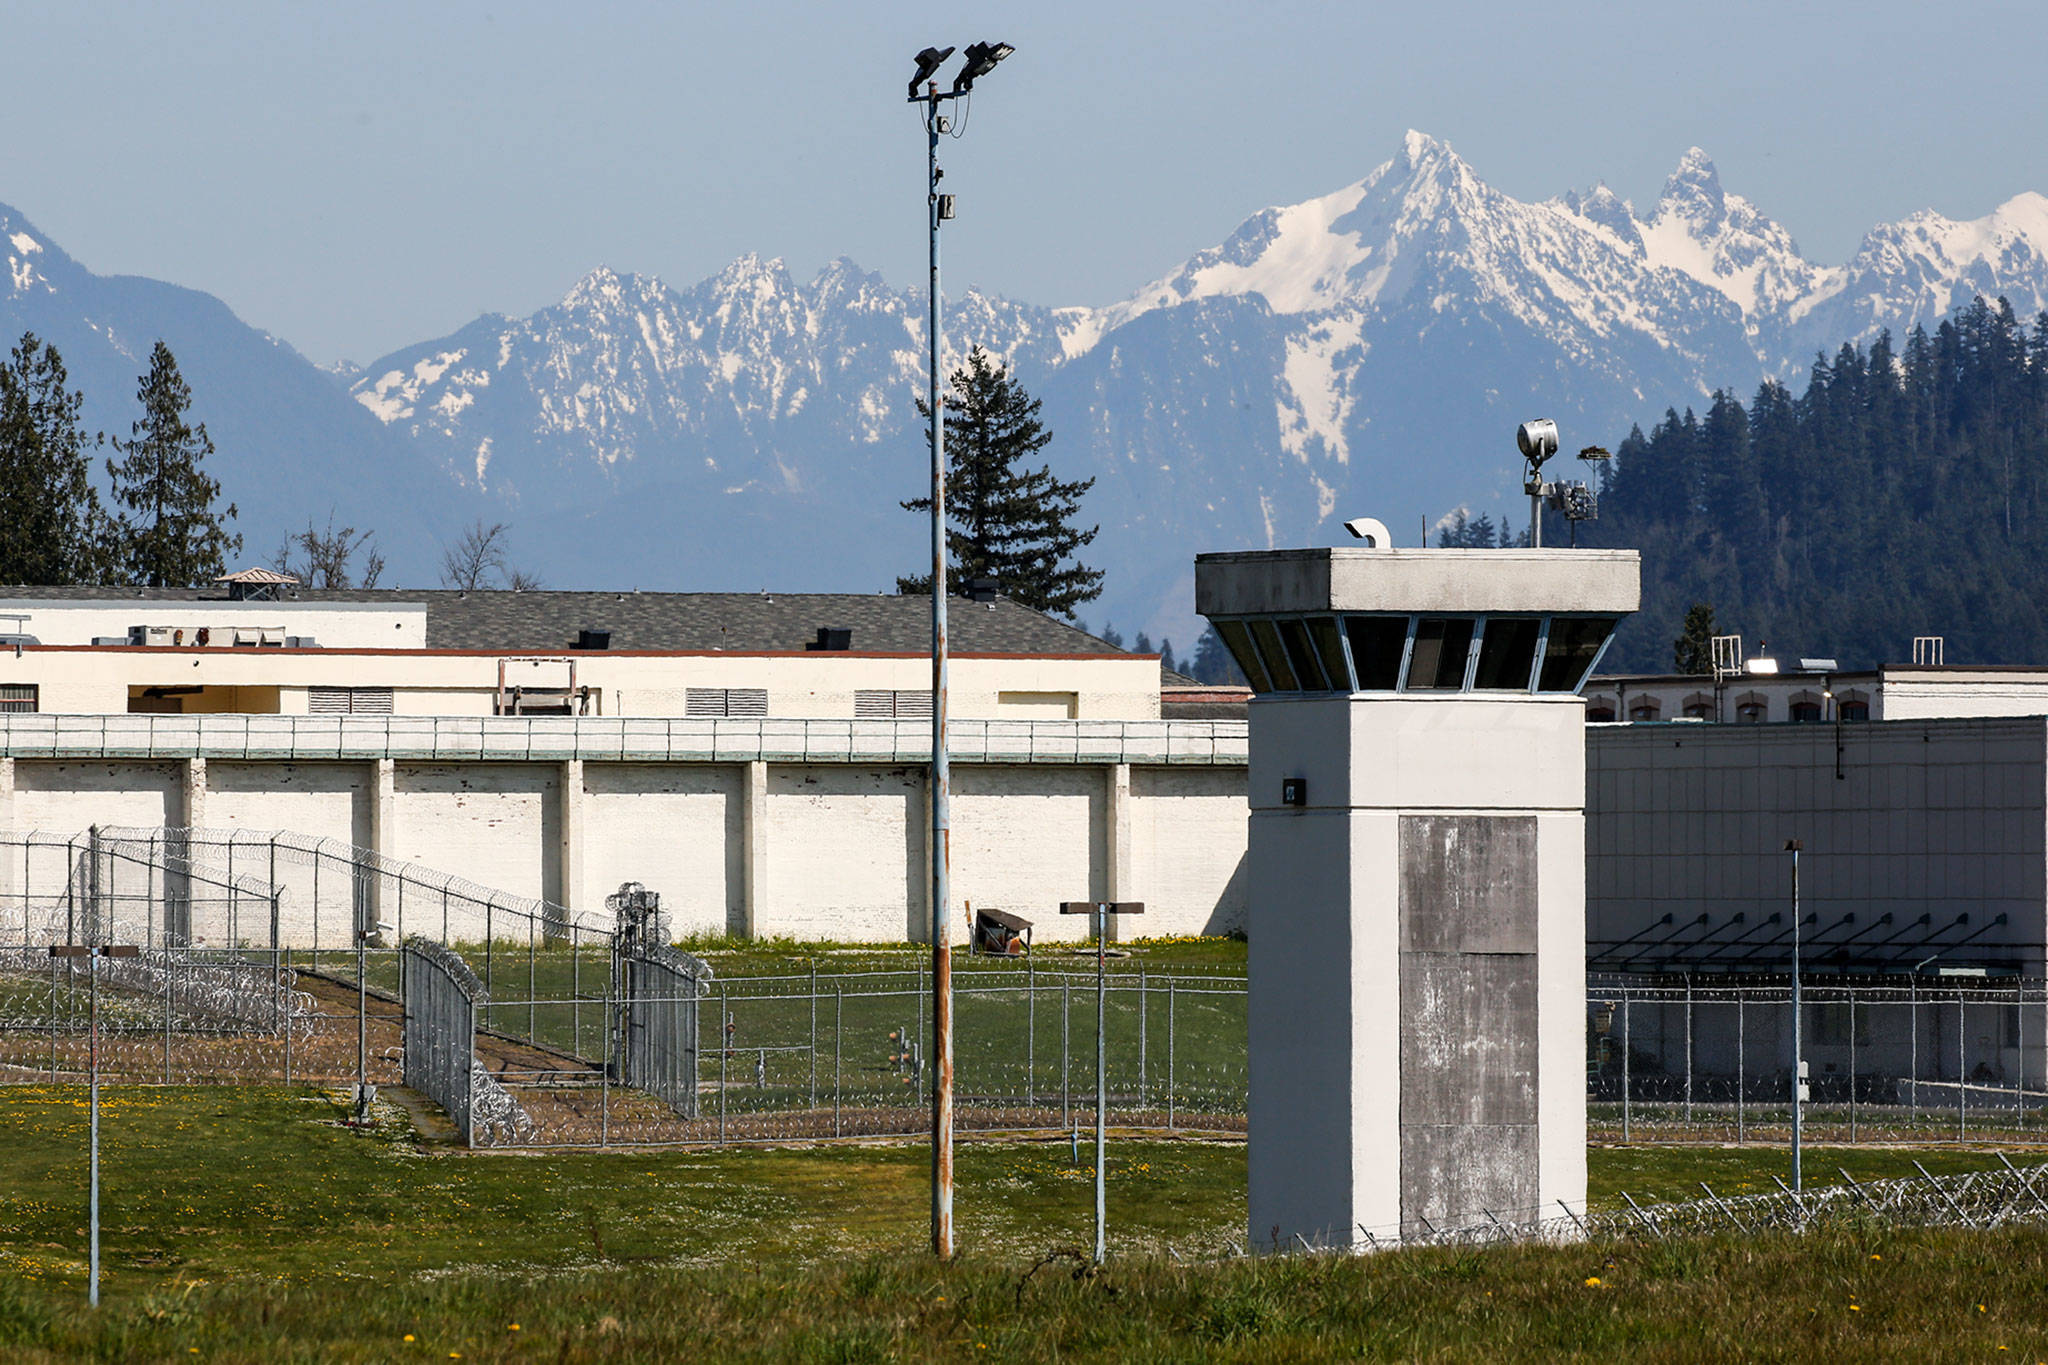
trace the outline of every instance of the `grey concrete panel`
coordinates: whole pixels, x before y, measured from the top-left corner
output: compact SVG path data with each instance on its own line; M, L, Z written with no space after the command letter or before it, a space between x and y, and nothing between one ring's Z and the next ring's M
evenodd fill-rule
M1482 1222L1487 1210L1504 1221L1538 1215L1538 1129L1532 1124L1473 1126L1403 1125L1401 1136L1402 1218L1409 1225L1423 1218L1438 1226Z
M1531 816L1402 815L1400 822L1400 929L1402 950L1438 952L1534 953L1537 940L1537 820Z
M1402 953L1400 967L1401 1013L1406 1025L1401 1036L1401 1116L1404 1124L1533 1124L1537 1118L1537 958L1527 954Z

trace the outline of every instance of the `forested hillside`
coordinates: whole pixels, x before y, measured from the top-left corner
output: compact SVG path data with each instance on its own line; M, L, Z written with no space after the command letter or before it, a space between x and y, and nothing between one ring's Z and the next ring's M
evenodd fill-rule
M1945 636L1948 663L2048 663L2048 329L2048 313L2027 328L2003 299L1993 306L1981 298L1928 333L1917 326L1899 349L1890 334L1817 360L1803 395L1767 380L1746 406L1732 392L1717 392L1705 413L1669 411L1651 433L1635 428L1615 450L1596 521L1581 527L1579 544L1642 549L1644 608L1624 629L1603 668L1666 671L1689 603L1708 602L1720 631L1741 634L1752 651L1763 640L1782 657L1827 656L1850 668L1908 660L1914 635ZM1563 544L1567 527L1547 515L1545 542Z

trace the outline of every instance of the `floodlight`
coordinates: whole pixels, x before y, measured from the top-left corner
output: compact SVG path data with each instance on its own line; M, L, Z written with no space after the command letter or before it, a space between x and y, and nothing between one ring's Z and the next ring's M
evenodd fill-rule
M909 82L909 97L914 100L918 97L919 87L926 83L955 50L951 45L943 48L928 47L916 54L916 72Z
M1517 432L1517 444L1521 452L1533 465L1538 466L1557 452L1559 446L1556 422L1550 419L1536 419L1522 423Z
M971 91L974 81L994 69L996 65L1013 53L1015 49L1007 43L971 43L964 52L965 65L955 80L952 93L959 94Z

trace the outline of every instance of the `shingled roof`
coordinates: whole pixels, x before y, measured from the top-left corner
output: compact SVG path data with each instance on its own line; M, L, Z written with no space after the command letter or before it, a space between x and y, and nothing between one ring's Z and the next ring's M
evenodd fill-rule
M710 593L386 589L330 590L280 588L278 602L425 604L427 648L525 653L573 649L582 630L609 631L611 649L633 651L801 651L816 645L820 628L850 630L848 649L854 652L924 652L930 645L930 603L927 597L871 594ZM1122 650L1079 629L1002 597L988 603L955 597L949 609L950 648L959 653L1116 654ZM0 587L0 598L22 600L163 601L228 600L223 589Z

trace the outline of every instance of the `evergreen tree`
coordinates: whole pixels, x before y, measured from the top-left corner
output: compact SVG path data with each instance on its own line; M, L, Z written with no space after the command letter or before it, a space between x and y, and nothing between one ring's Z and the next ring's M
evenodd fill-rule
M1182 672L1179 662L1176 659L1170 638L1163 638L1160 644L1161 667L1169 671Z
M1032 470L1026 463L1053 439L1038 418L1041 404L977 346L971 350L966 367L952 373L944 417L948 462L946 481L949 589L965 592L970 579L993 578L1007 596L1036 610L1071 618L1076 607L1100 595L1103 573L1072 560L1074 552L1094 540L1100 527L1077 528L1080 501L1095 480L1062 481L1053 476L1048 465ZM898 579L899 592L930 591L930 575ZM907 511L930 513L929 497L901 503ZM921 401L918 409L930 423L930 409Z
M1133 647L1134 652L1144 654L1153 653L1152 643L1147 633L1141 630L1137 633Z
M1673 672L1688 675L1706 675L1713 671L1711 640L1714 634L1714 608L1708 603L1696 602L1687 610L1681 635L1673 644Z
M1241 685L1246 681L1215 627L1212 623L1200 639L1188 668L1189 675L1201 682L1214 685L1233 683Z
M224 573L228 556L240 552L243 539L226 528L238 511L233 504L217 509L218 483L203 472L201 464L215 450L203 423L193 427L186 419L193 398L168 347L160 339L153 348L148 371L140 378L137 396L143 416L132 424L130 439L112 441L122 459L107 462L114 499L124 511L118 515L117 531L119 564L134 584L152 586L195 586Z
M83 394L68 388L68 376L58 350L26 332L0 368L0 582L34 585L97 584L105 579L108 523L90 479L89 441L79 423Z

